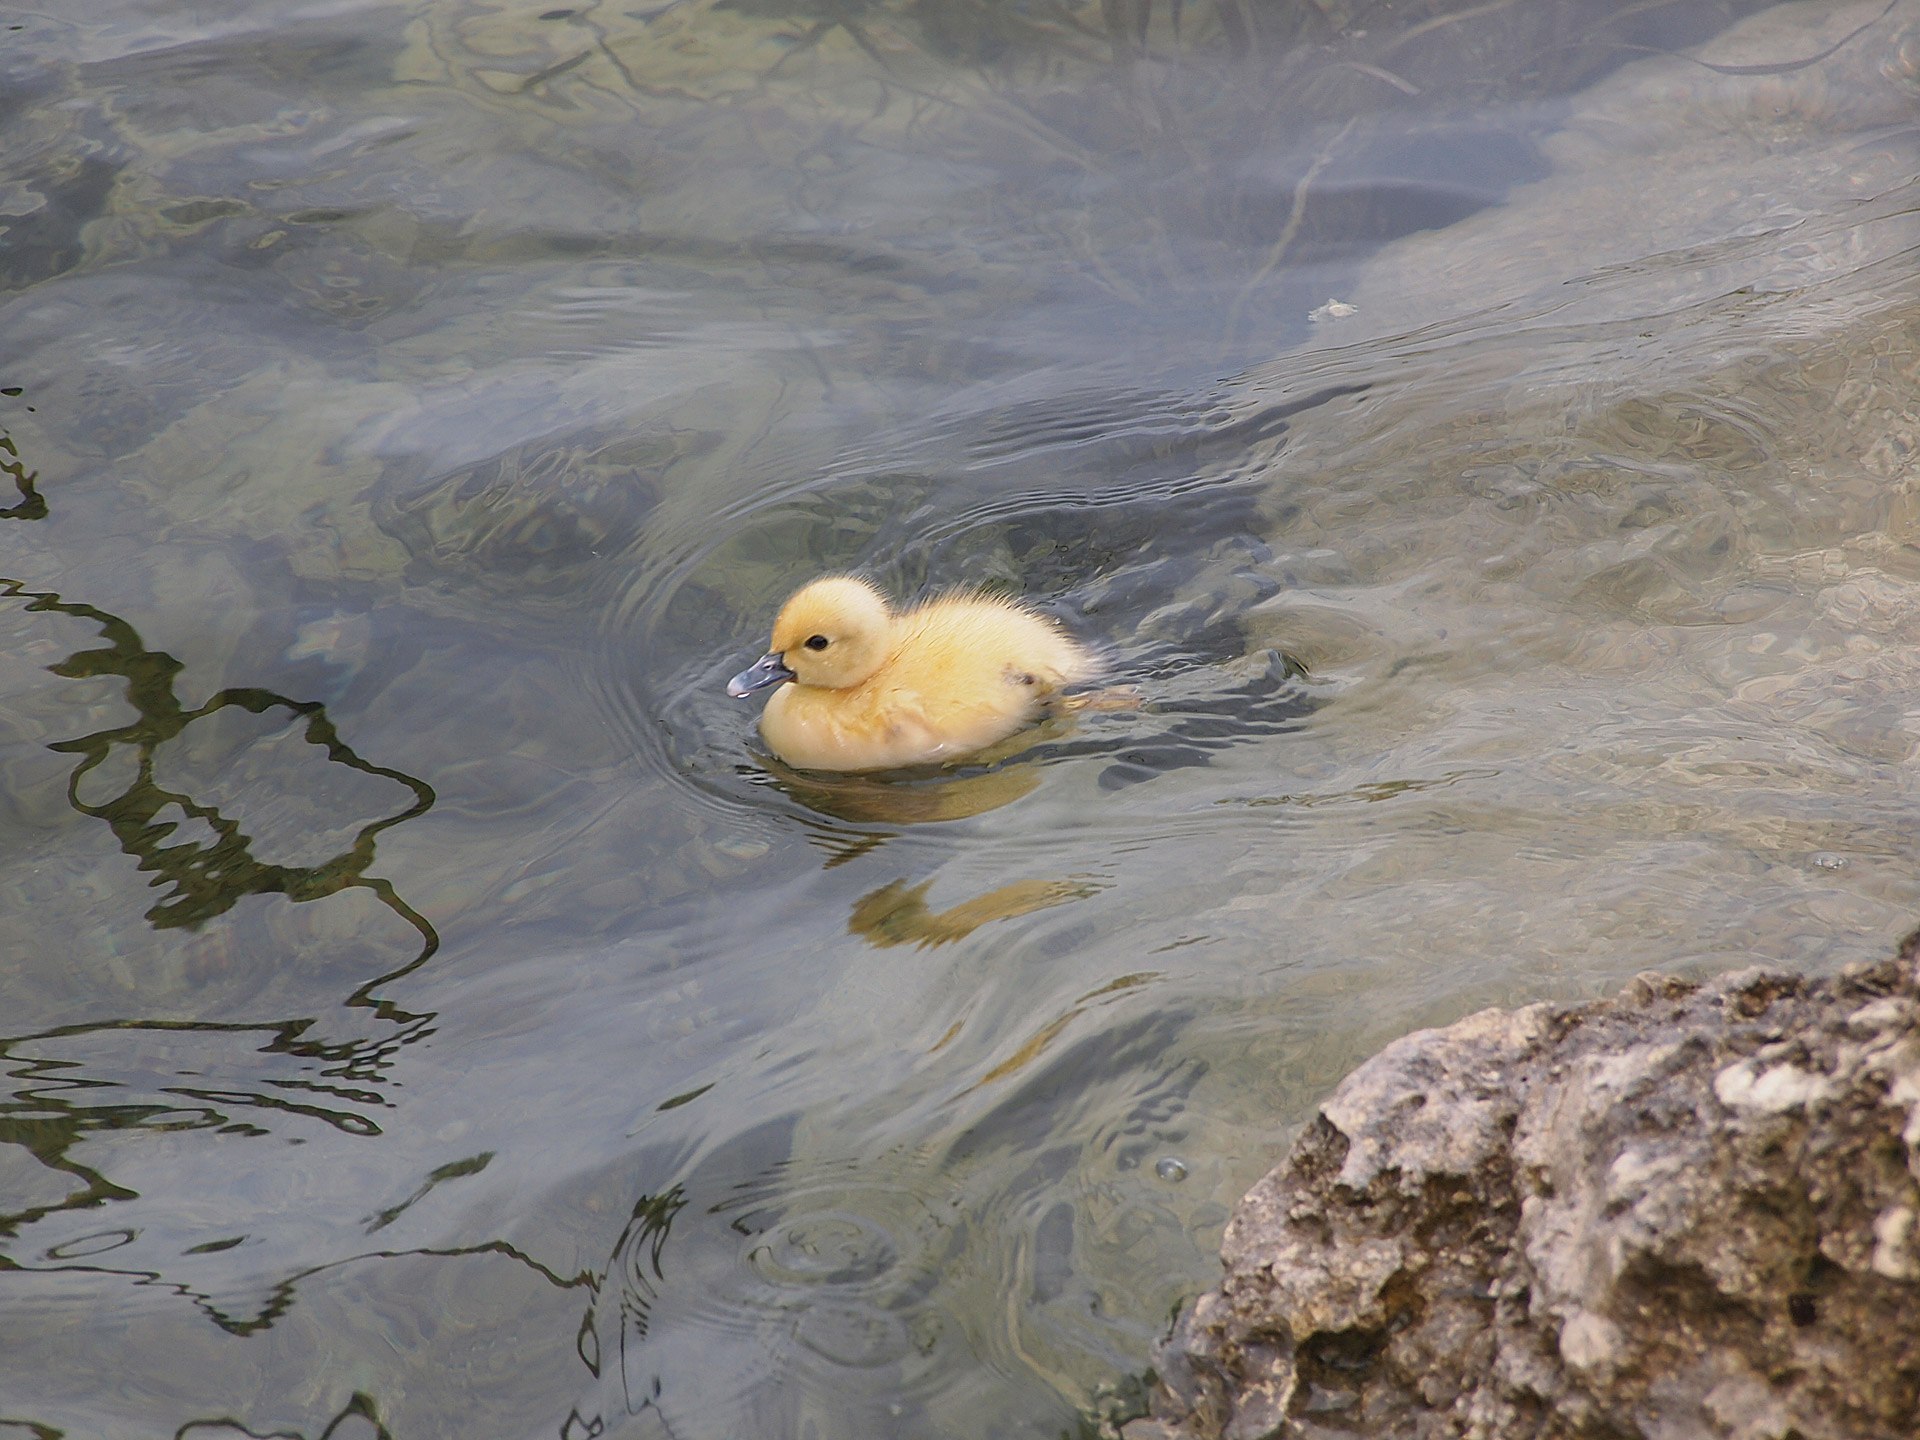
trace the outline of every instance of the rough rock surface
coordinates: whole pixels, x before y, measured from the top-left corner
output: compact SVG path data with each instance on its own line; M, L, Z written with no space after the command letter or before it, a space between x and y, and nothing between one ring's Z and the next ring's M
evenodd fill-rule
M1756 968L1701 986L1645 975L1614 1000L1488 1012L1398 1041L1348 1077L1276 1169L1243 1200L1225 1236L1223 1283L1187 1310L1161 1351L1152 1413L1123 1427L1126 1440L1282 1437L1670 1440L1915 1440L1920 1423L1920 934L1895 959L1821 980Z

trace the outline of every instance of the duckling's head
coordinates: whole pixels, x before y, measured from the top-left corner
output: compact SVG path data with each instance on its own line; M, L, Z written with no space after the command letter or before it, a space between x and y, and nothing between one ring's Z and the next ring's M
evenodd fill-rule
M786 602L775 621L769 653L728 684L729 693L739 697L790 679L801 685L838 689L858 685L877 671L890 655L893 619L887 600L868 582L848 575L819 579L803 587Z

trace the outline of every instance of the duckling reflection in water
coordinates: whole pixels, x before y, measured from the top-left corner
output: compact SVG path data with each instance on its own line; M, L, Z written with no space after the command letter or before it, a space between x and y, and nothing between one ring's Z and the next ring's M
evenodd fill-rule
M1097 668L1090 654L1049 620L1012 600L970 593L949 594L896 614L880 591L857 577L837 576L813 581L790 597L775 621L769 653L729 682L728 693L737 698L777 685L759 721L765 742L780 759L799 768L832 771L866 771L957 759L994 745L1042 716L1065 686L1093 677Z
M909 943L926 949L962 940L989 922L1011 919L1098 894L1105 886L1091 877L1072 880L1027 879L1006 884L941 911L932 911L926 899L932 880L910 887L905 880L896 880L860 898L854 906L848 924L849 933L862 936L878 949Z

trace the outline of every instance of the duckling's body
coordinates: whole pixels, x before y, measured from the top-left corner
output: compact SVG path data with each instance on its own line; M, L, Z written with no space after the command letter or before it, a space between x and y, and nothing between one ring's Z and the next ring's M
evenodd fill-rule
M1090 677L1096 668L1089 654L1047 619L1008 599L965 593L944 596L897 615L874 587L854 577L831 577L810 583L789 599L776 621L769 653L727 686L736 697L778 684L760 719L761 734L777 756L798 768L840 771L873 770L952 759L986 748L1036 719L1064 686Z

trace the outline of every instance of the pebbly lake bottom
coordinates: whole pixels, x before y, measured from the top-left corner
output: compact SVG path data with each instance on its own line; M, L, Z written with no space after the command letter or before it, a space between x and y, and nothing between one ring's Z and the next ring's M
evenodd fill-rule
M1501 98L1552 49L1500 15L1266 38L1254 75L1209 61L1241 10L1157 11L1131 60L1067 31L952 34L884 6L850 27L748 6L684 5L642 18L560 6L272 5L221 28L188 7L87 6L21 21L35 68L0 136L21 162L0 331L15 504L0 525L0 951L8 1090L0 1109L0 1433L93 1435L1060 1436L1118 1409L1177 1304L1212 1281L1226 1212L1340 1075L1393 1036L1491 1004L1605 993L1642 968L1703 974L1759 958L1820 970L1880 954L1912 925L1916 334L1912 5L1697 7L1655 46L1565 7L1566 32L1611 56L1525 103ZM1098 646L1143 705L1041 729L1025 749L946 773L822 781L769 763L723 688L797 578L858 567L906 594L961 581L1018 590Z

